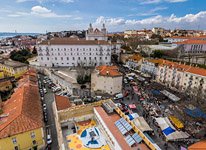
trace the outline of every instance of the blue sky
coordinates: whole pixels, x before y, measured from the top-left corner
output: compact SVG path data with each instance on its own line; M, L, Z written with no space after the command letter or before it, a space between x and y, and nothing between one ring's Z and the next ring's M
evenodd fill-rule
M102 23L105 23L110 32L117 31L122 31L128 29L139 29L157 27L163 27L169 29L179 28L186 29L206 29L206 0L1 0L0 15L0 32L12 32L16 30L19 32L38 32L44 33L47 31L59 31L66 30L87 29L89 23L91 22L93 26L100 27Z

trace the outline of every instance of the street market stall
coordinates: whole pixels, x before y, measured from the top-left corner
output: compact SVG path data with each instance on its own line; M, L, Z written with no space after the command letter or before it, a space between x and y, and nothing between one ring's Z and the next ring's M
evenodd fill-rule
M189 136L188 134L182 131L177 131L173 125L172 125L167 117L158 117L160 118L155 118L155 119L157 123L161 129L163 133L166 138L167 141L175 141L175 140L188 138Z
M136 127L140 129L142 132L147 131L152 131L154 130L150 128L150 127L143 117L138 117L132 121L134 122L134 123Z
M180 100L180 98L171 93L166 90L164 90L160 92L165 95L167 97L174 102L176 102Z
M172 123L175 127L179 129L184 128L184 125L179 119L174 116L169 116L169 118Z

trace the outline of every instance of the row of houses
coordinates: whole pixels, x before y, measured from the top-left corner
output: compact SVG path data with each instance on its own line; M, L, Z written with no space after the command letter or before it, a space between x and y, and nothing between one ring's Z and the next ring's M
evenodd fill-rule
M125 62L126 67L131 68L129 69L139 70L142 72L150 75L152 79L164 84L169 87L175 88L178 90L183 91L187 91L191 93L205 92L206 88L206 69L200 68L196 66L192 65L186 65L185 63L175 62L170 61L162 59L146 59L137 54L132 56L131 56L126 59Z

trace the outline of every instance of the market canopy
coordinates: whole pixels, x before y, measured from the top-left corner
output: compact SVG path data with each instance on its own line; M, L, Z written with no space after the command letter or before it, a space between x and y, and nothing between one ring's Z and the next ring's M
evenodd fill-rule
M150 127L143 117L138 117L132 121L134 122L134 123L136 127L140 129L142 132L147 131L152 131L154 130L150 128Z
M184 125L179 119L174 116L169 116L170 121L174 124L174 126L178 128L179 129L183 128L184 126Z
M166 90L161 91L162 95L163 94L173 101L176 102L180 100L180 98L171 93Z
M185 111L185 113L194 118L201 118L206 119L206 115L203 111L198 108L190 109L192 108L187 108L183 111Z
M162 131L168 141L172 140L175 141L175 140L188 138L190 136L185 132L181 131L177 131L171 123L167 117L158 117L160 118L156 118L156 120Z

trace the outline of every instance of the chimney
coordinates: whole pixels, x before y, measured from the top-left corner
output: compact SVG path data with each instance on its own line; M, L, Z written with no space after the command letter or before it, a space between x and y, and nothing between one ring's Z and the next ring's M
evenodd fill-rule
M107 76L109 76L109 71L106 72Z

